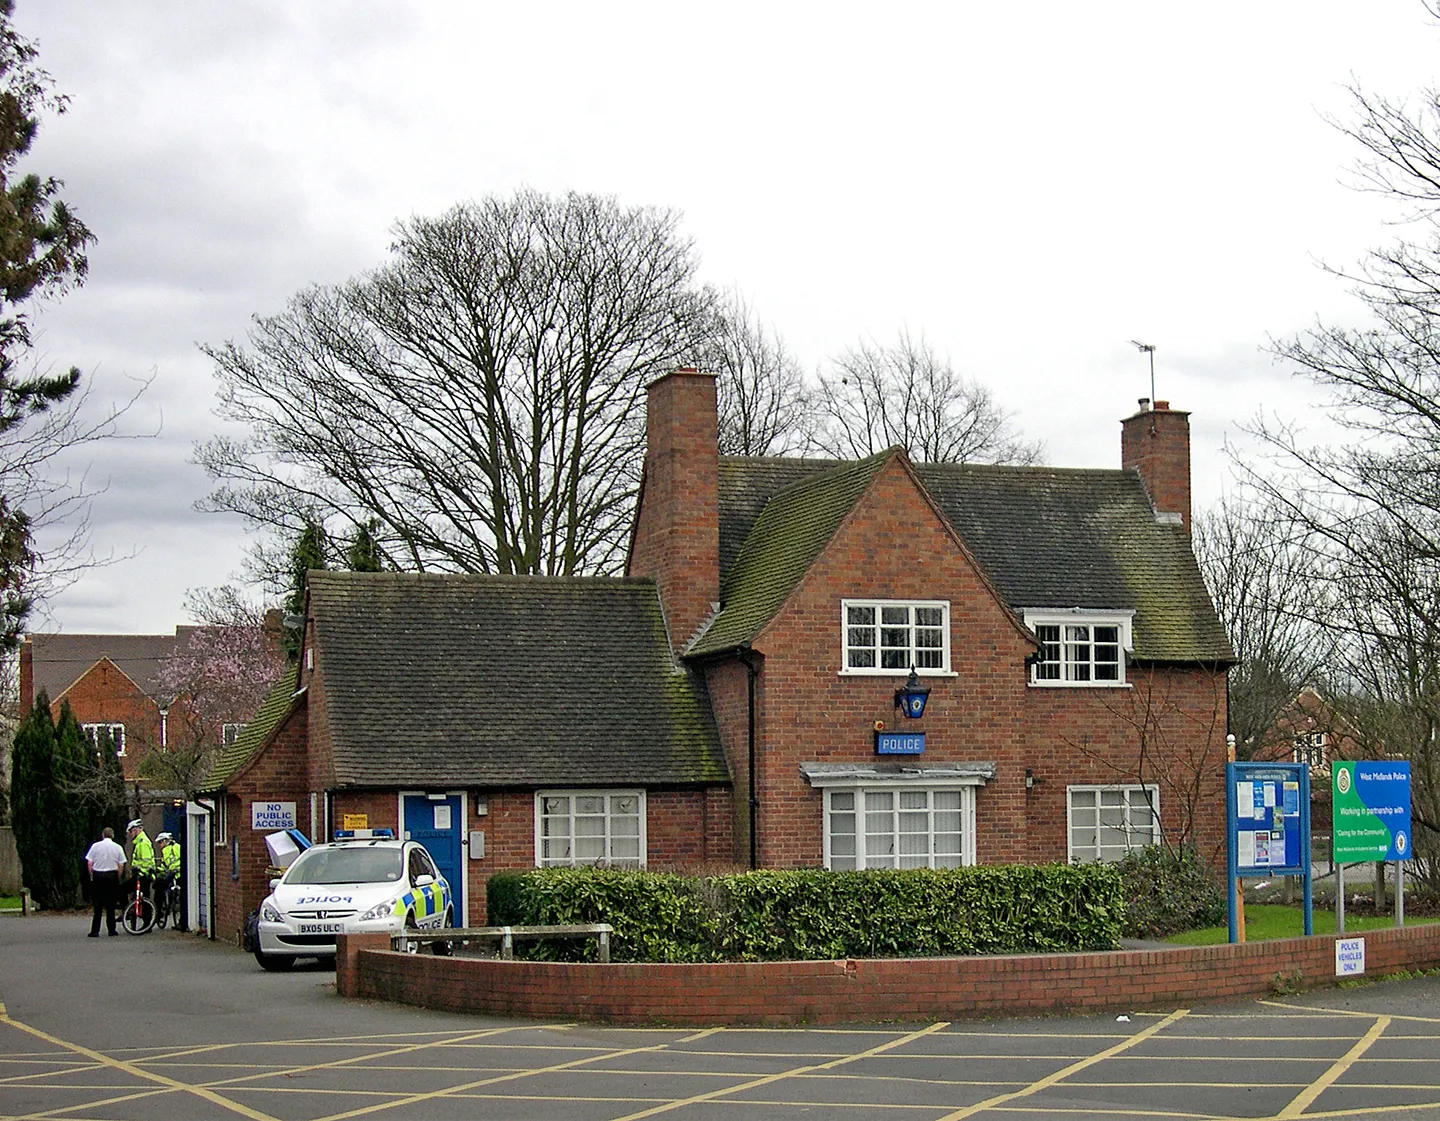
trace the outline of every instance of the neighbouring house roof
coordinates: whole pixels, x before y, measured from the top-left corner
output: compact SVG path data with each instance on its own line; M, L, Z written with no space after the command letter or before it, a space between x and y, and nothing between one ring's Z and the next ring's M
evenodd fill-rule
M1128 471L1011 467L964 464L925 464L914 467L920 481L1012 609L1039 608L1133 610L1134 657L1149 661L1231 663L1235 658L1205 588L1184 528L1158 521L1138 473ZM726 457L721 460L719 477L722 609L692 653L715 652L747 641L769 620L754 606L760 602L777 610L864 488L840 483L868 481L877 457L852 463ZM792 562L803 555L805 564L783 563L773 570L756 563L762 556Z
M206 776L199 786L202 791L221 790L229 780L246 765L265 744L274 730L290 711L296 695L299 668L297 663L292 663L281 678L271 689L234 741L217 753Z
M310 575L310 613L337 780L341 785L395 787L716 784L731 781L702 680L673 660L655 585L651 580L380 573L317 572Z
M172 635L33 634L26 637L30 644L35 696L43 689L53 702L100 660L107 658L133 681L147 695L159 702L170 699L159 696L161 691L156 679L164 660L198 628L191 626L180 626Z

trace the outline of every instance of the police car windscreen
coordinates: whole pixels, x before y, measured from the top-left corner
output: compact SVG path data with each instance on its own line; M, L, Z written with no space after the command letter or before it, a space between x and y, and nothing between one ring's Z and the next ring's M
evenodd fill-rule
M398 848L340 848L336 849L312 849L298 858L284 879L287 884L325 884L399 881L402 872L401 853Z

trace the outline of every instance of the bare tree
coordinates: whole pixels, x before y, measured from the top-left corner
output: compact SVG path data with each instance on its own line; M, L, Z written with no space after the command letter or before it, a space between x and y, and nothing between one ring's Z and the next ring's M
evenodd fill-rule
M214 439L199 449L198 460L220 484L204 503L208 509L234 511L292 541L313 511L352 530L370 524L377 550L404 569L515 573L612 572L621 568L642 458L645 383L675 366L695 362L714 316L715 295L695 282L696 256L673 211L621 207L614 199L578 194L554 197L525 191L457 206L438 218L415 218L398 225L390 263L343 285L300 292L283 313L255 321L247 342L207 348L221 382L219 415L250 427L248 440Z
M1411 760L1416 852L1428 877L1440 885L1440 594L1440 339L1440 93L1425 90L1416 107L1353 90L1356 124L1343 128L1361 147L1358 177L1363 188L1382 191L1402 205L1409 228L1395 242L1370 254L1353 272L1333 271L1350 282L1372 320L1365 328L1318 327L1277 347L1279 355L1330 395L1330 416L1350 438L1337 444L1311 443L1298 428L1262 416L1252 427L1271 461L1245 465L1253 485L1301 531L1318 558L1316 591L1329 606L1323 620L1339 637L1334 702L1363 751Z
M62 114L68 99L54 92L51 76L37 64L38 47L17 33L12 24L13 0L0 0L0 672L17 643L33 605L93 562L86 553L86 513L91 492L84 482L56 468L57 458L77 446L115 435L115 422L128 405L94 411L87 406L79 368L53 373L34 364L30 308L40 299L59 296L82 284L87 273L92 233L61 198L61 180L20 171L45 113ZM65 536L48 544L43 555L35 543L36 532L64 524Z
M801 368L774 327L764 324L738 290L731 290L722 296L710 335L701 357L701 368L717 374L719 449L722 455L753 456L782 455L802 449L807 440L811 407Z
M141 775L155 788L193 791L224 742L225 724L240 725L248 721L286 667L286 658L277 636L256 625L199 626L165 658L156 676L166 710L164 743L142 745Z
M1239 662L1229 672L1229 726L1236 738L1241 758L1250 758L1288 739L1281 718L1302 687L1328 679L1334 666L1334 642L1322 619L1330 613L1321 560L1307 544L1304 527L1295 525L1263 501L1230 498L1195 518L1193 543L1198 565Z
M902 445L916 461L1034 464L1042 460L1042 446L1022 440L1014 428L1012 415L996 404L989 390L957 373L948 360L936 354L923 338L915 339L903 330L893 346L864 341L832 360L829 374L822 374L815 400L816 428L810 442L814 451L839 459L862 458L892 446Z

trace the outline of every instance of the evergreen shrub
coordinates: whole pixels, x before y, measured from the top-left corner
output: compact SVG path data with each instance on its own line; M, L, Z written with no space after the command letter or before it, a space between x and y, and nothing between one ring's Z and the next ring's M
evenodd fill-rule
M488 911L492 924L533 925L606 922L616 928L611 940L612 961L678 962L788 960L1077 951L1115 948L1124 924L1122 880L1112 865L980 866L942 870L838 872L814 869L699 877L606 868L544 869L498 873L488 881ZM595 943L568 940L533 944L528 956L559 960L594 959Z
M1152 845L1129 853L1114 866L1121 877L1127 914L1123 937L1137 939L1159 939L1178 932L1217 925L1226 921L1227 907L1223 886L1211 877L1197 854L1190 848L1171 850L1161 845Z

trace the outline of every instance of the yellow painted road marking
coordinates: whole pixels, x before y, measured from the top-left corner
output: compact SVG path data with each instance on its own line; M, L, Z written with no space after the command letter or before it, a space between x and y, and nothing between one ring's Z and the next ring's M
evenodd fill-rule
M1309 1009L1304 1006L1296 1006L1280 1004L1276 1002L1263 1000L1256 1002L1269 1006L1294 1010L1298 1012L1308 1012L1312 1016L1359 1017L1369 1019L1379 1014L1349 1009ZM1440 1017L1431 1017L1392 1013L1387 1016L1393 1021L1413 1022L1431 1024L1440 1024ZM1405 1037L1409 1038L1429 1038L1427 1037ZM1301 1015L1294 1018L1306 1018Z
M634 1121L686 1106L710 1101L771 1083L800 1074L826 1070L877 1055L950 1026L945 1022L940 1022L858 1053L821 1064L804 1066L787 1071L761 1077L733 1086L674 1101L616 1119L614 1121Z
M1367 1032L1340 1058L1275 1116L1279 1118L1296 1118L1357 1061L1383 1034L1391 1022L1391 1017L1382 1015L1378 1017Z
M4 1015L0 1019L0 1024L12 1026L56 1046L70 1050L103 1065L123 1072L140 1079L158 1083L169 1089L187 1092L254 1121L279 1121L270 1115L231 1100L204 1087L187 1084L157 1073L147 1071L125 1060L115 1059L75 1043L64 1040Z
M547 1067L522 1070L433 1091L409 1096L394 1102L365 1107L317 1119L317 1121L338 1121L375 1112L382 1109L399 1108L452 1095L462 1095L471 1090L486 1086L542 1074L554 1073L613 1058L621 1058L636 1054L663 1051L674 1045L697 1041L724 1030L720 1028L711 1028L674 1040L585 1057Z
M1114 1056L1148 1039L1188 1014L1188 1009L1180 1009L1123 1041L1041 1079L1020 1090L996 1096L946 1115L937 1121L961 1121L978 1113L1033 1094L1049 1087L1080 1071Z
M369 1054L355 1055L329 1062L275 1069L260 1073L209 1081L202 1084L208 1087L231 1086L239 1088L239 1084L261 1078L274 1077L288 1077L298 1074L341 1068L373 1059L383 1059L444 1046L450 1043L490 1037L517 1030L511 1026L478 1031L452 1040L419 1043Z

